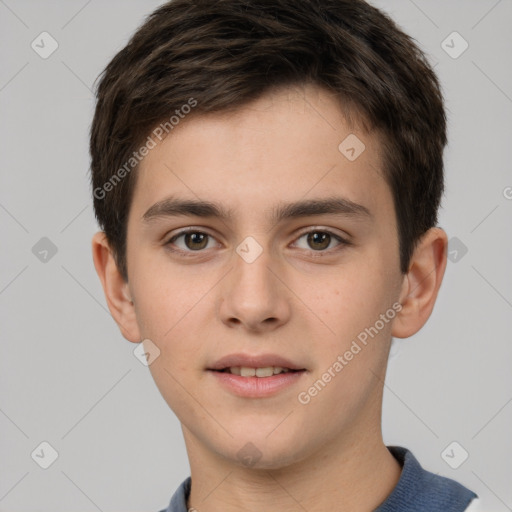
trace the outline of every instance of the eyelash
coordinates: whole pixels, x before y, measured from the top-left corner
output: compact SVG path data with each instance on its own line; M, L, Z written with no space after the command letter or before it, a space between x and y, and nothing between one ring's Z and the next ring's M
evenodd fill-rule
M330 254L338 251L347 246L351 246L353 244L339 235L327 229L311 229L302 233L295 239L294 243L304 237L312 233L317 233L326 234L338 242L338 245L331 249L319 250L315 250L311 249L306 251L315 256L320 257L325 254ZM187 250L173 248L171 247L174 242L181 237L187 234L201 234L214 239L214 236L194 228L190 228L181 231L174 235L164 243L168 250L174 253L178 253L186 257L194 257L206 251L206 249L201 249L194 251L189 249Z

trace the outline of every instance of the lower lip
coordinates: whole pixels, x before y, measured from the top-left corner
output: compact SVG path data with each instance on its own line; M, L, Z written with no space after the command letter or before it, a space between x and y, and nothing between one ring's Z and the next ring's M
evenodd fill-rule
M259 398L268 397L274 395L280 391L292 385L302 378L306 371L304 370L293 372L282 373L268 377L244 377L225 372L216 371L210 370L210 371L222 386L238 396L253 398Z

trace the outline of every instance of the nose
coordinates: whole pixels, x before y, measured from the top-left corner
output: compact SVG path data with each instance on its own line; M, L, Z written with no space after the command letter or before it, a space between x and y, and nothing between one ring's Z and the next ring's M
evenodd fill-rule
M234 254L234 267L222 282L220 307L219 312L221 321L230 328L239 328L254 332L270 332L283 325L289 320L291 311L290 304L290 297L287 289L276 275L275 264L271 266L271 259L267 251L263 252L256 260L249 263L237 254Z

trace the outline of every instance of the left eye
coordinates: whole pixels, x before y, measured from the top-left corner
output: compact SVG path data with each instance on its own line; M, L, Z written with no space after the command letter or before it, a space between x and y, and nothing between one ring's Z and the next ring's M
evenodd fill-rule
M174 244L183 251L199 251L206 248L210 248L209 243L214 239L209 235L199 231L191 231L187 232L183 232L171 238L167 243L170 244ZM180 244L175 242L180 239L184 241Z
M297 240L299 240L293 244L305 249L309 249L315 251L324 251L330 247L332 242L336 242L336 246L348 243L340 237L330 232L317 230L318 231L311 231L300 236ZM301 247L299 243L304 238L307 245L307 247Z

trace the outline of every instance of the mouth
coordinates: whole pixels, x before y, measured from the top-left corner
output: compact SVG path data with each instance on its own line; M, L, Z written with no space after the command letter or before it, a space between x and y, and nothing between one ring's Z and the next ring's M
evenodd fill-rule
M228 373L244 377L269 377L283 373L301 371L305 371L306 368L277 354L261 354L257 355L242 353L237 353L224 356L211 365L207 369L209 370Z
M218 370L211 370L222 373L227 373L243 377L251 377L266 378L285 373L296 372L302 372L306 369L294 369L283 367L278 366L256 367L232 366L233 367L228 367Z
M244 354L231 354L220 359L207 370L215 378L214 382L232 394L246 398L264 398L274 396L290 387L298 385L309 371L300 365L275 354L252 355Z

